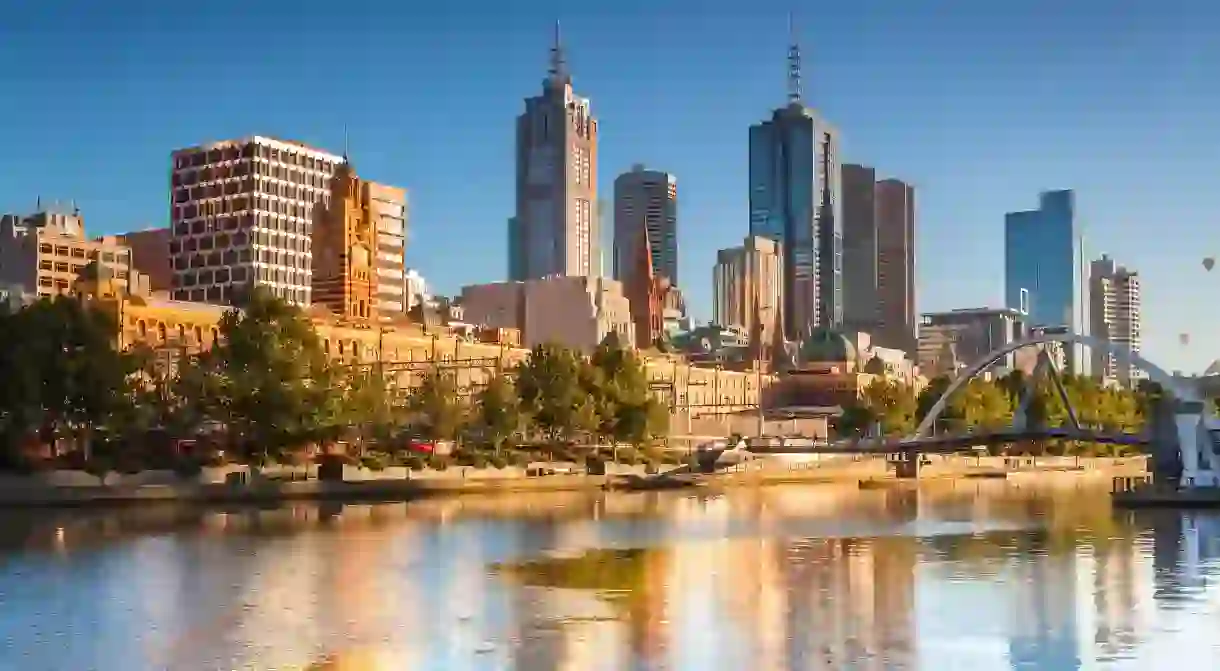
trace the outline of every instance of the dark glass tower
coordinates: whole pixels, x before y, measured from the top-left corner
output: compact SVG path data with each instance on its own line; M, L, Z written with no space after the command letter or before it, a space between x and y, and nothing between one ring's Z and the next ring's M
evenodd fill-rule
M750 234L773 239L780 243L784 254L783 309L782 320L786 337L798 340L817 327L838 327L843 320L841 173L838 151L838 132L814 110L801 101L799 48L794 42L789 53L789 104L772 112L771 119L750 127L749 141L749 180Z

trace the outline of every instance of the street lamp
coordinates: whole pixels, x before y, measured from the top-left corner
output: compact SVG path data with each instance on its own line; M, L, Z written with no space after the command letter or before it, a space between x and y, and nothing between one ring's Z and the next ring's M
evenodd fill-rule
M756 380L757 388L756 392L757 412L757 434L760 438L764 435L765 423L763 400L762 377L762 364L764 347L762 342L764 330L762 325L766 323L765 316L773 309L770 305L759 308L758 313L758 319L763 322L758 325L759 341L757 344L756 362Z

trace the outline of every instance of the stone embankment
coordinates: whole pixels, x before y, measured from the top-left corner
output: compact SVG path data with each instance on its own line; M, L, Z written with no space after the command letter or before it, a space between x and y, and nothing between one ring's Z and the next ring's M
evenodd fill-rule
M402 501L441 495L593 490L603 487L610 476L645 475L643 467L617 465L606 475L586 475L573 464L538 464L554 472L547 475L528 475L526 469L454 467L441 471L388 468L378 472L346 466L343 481L319 481L313 467L275 467L258 470L235 466L204 470L198 478L185 479L170 471L150 471L133 474L112 474L103 479L83 472L59 471L31 476L0 476L0 507L120 505L161 501L208 504L231 503L271 503L287 500ZM921 468L920 480L990 477L1045 480L1049 478L1111 478L1147 472L1145 457L1120 459L965 457L934 458ZM852 483L895 480L893 467L882 458L856 456L801 462L758 458L700 478L712 486L755 486L791 483Z

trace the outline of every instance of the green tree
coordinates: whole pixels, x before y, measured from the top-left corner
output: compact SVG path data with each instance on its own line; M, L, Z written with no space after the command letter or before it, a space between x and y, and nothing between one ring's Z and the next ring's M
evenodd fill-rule
M263 291L254 290L242 310L230 310L219 323L219 342L197 360L198 370L187 371L185 377L201 396L191 398L195 406L187 415L225 421L241 456L256 463L279 456L286 450L312 440L337 435L344 420L342 373L328 358L312 326L299 309Z
M911 388L896 381L876 378L862 392L861 404L870 409L872 415L880 422L883 433L888 436L902 436L911 434L916 426L917 399Z
M516 387L521 406L533 420L534 426L552 441L571 436L577 428L577 409L584 397L581 381L582 362L576 353L559 345L541 344L533 348L529 358L517 366Z
M668 409L651 395L648 375L644 363L636 352L623 346L616 336L612 333L594 352L587 365L596 372L592 377L599 380L596 398L603 429L616 443L623 442L640 447L668 431Z
M412 424L423 436L435 440L455 440L465 424L467 409L459 395L459 389L455 375L451 372L434 368L424 375L420 385L412 391L408 405L412 415Z
M9 447L5 461L12 462L17 457L11 447L35 433L47 444L58 438L71 438L88 453L96 437L105 441L124 432L123 422L131 415L132 389L135 360L116 348L117 325L112 315L90 304L68 297L41 300L16 311L7 310L0 318L0 376L5 382L0 391L0 429Z
M506 375L496 374L479 393L476 400L478 409L478 426L495 451L500 454L510 439L525 427L527 418L522 411L516 391Z

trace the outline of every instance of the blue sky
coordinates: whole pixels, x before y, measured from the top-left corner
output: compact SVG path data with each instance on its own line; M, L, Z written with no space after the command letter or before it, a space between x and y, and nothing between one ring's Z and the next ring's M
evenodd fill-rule
M0 210L29 211L37 198L78 201L92 234L166 224L169 151L203 141L260 133L288 137L341 152L346 124L354 163L361 175L410 189L412 234L407 259L444 292L505 276L505 221L513 209L513 123L524 98L540 89L554 19L561 20L576 85L600 118L599 184L608 199L614 176L637 161L678 175L680 202L680 279L698 317L710 317L711 269L716 249L738 244L747 231L747 128L785 100L786 14L793 10L806 57L806 101L822 110L844 133L843 156L917 185L919 309L999 305L1002 298L1002 225L1005 211L1033 208L1042 189L1075 188L1090 253L1106 252L1143 274L1145 353L1167 368L1198 368L1220 354L1211 344L1220 322L1213 308L1220 274L1203 272L1201 257L1220 253L1215 232L1220 205L1220 149L1215 72L1220 71L1220 6L1206 0L1029 0L1022 2L863 0L835 3L625 0L611 4L473 0L458 4L368 0L362 3L215 0L205 3L43 0L10 4L0 25L0 176ZM1179 347L1179 333L1191 334L1190 347Z

